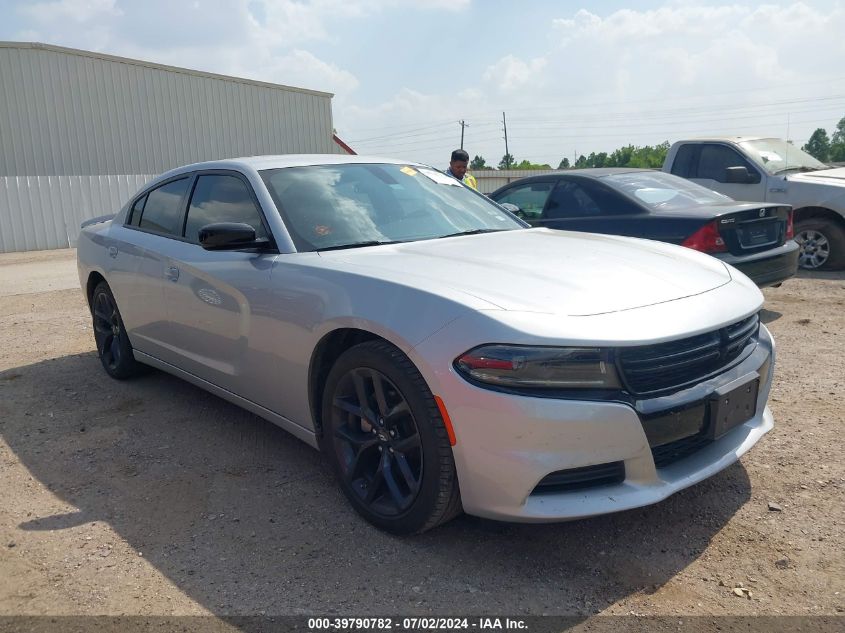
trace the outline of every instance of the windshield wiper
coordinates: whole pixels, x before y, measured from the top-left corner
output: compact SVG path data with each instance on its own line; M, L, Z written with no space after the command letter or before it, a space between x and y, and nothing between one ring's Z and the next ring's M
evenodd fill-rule
M781 169L775 172L774 171L774 175L778 175L782 173L793 171L805 172L809 172L818 171L822 169L808 166L794 166Z
M499 232L507 229L480 228L479 228L454 233L440 236L438 239L460 236L480 234L484 233Z
M372 240L370 241L365 241L338 245L315 249L316 252L364 247L404 243L404 240L386 241Z

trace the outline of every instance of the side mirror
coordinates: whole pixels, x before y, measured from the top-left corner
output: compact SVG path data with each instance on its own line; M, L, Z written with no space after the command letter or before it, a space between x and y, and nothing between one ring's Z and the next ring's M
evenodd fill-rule
M760 177L759 173L751 172L744 166L734 166L726 168L725 173L726 183L739 184L755 184L760 182Z
M199 243L205 250L235 250L249 248L259 248L269 244L269 240L265 239L257 240L255 230L252 226L244 223L214 223L202 227L199 231Z
M522 210L517 205L510 203L501 203L500 206L506 210L520 218L524 218L524 214Z

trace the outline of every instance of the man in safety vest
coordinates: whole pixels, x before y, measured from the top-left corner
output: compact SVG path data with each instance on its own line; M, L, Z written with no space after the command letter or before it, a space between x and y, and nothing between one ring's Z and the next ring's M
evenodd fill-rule
M474 190L478 191L477 181L471 174L467 173L469 158L468 153L462 149L457 149L452 152L449 167L445 173L455 178Z

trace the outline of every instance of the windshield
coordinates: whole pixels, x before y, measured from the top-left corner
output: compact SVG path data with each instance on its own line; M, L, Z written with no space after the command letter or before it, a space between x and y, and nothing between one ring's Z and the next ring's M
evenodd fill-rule
M285 168L261 171L261 175L282 216L298 251L310 251L389 242L424 240L468 232L481 232L522 228L523 224L492 202L469 189L453 178L427 167L390 164L344 164Z
M805 152L781 139L770 138L753 140L738 143L750 156L756 162L770 173L775 174L790 170L798 170L809 171L827 169L827 166Z
M664 211L681 211L694 207L725 203L731 201L731 198L680 177L656 171L639 171L611 175L601 178L602 182L643 203L654 209Z

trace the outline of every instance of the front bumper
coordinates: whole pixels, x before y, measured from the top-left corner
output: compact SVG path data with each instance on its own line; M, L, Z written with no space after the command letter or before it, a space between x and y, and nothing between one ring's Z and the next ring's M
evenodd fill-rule
M734 258L730 257L719 257L724 261L738 269L750 278L760 288L777 284L795 275L797 271L800 252L800 246L793 240L788 240L780 247L751 256L746 256Z
M773 374L774 344L766 328L761 325L758 345L752 355L726 372L683 391L657 399L637 401L634 405L618 402L567 400L506 394L473 386L455 374L442 394L452 420L458 443L453 448L464 509L467 513L495 519L528 522L541 522L575 519L653 504L726 468L751 448L773 425L772 414L766 406ZM693 453L658 469L641 420L700 403L706 403L717 389L755 372L760 375L754 416ZM625 478L619 483L572 491L532 493L541 480L557 471L623 461Z

